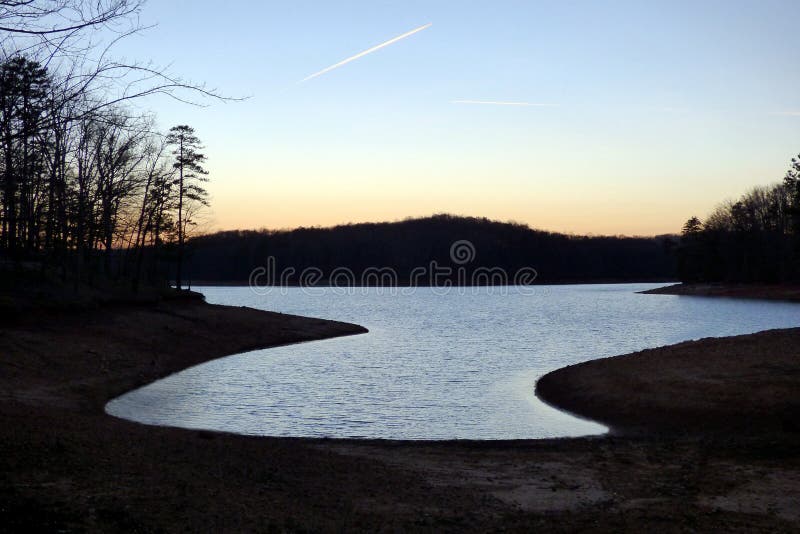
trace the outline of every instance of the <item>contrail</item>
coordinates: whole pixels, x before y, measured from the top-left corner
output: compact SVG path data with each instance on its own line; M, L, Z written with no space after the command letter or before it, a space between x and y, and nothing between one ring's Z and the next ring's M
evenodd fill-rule
M433 23L429 23L424 25L375 46L361 52L308 76L296 83L303 83L314 78L331 71L353 61L392 44L430 27Z
M512 106L541 107L553 107L557 106L554 104L522 102L504 101L494 101L472 100L454 100L450 103L457 104L466 104L489 105Z

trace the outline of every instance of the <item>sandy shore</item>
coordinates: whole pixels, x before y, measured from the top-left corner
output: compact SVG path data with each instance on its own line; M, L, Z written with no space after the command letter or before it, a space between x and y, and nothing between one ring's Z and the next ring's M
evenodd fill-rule
M358 326L236 308L177 302L155 308L109 308L77 315L51 315L0 327L0 530L188 531L343 531L403 530L408 531L576 531L620 532L709 530L760 531L800 530L800 437L791 433L742 436L725 432L704 436L660 435L501 442L397 442L260 438L138 425L103 414L103 404L120 393L181 368L224 355L258 347L361 332ZM772 347L773 340L755 336L753 347ZM763 373L791 374L794 370L767 366ZM695 350L684 343L674 351Z

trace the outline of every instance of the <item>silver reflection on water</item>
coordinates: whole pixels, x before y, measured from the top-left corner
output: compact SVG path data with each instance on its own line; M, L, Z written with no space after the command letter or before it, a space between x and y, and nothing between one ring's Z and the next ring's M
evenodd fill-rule
M117 398L107 405L107 413L142 423L217 430L251 435L409 439L519 439L586 435L606 432L605 427L567 415L543 404L534 395L534 382L546 372L575 363L703 337L742 334L772 328L798 326L800 305L790 303L636 294L642 290L664 284L538 286L534 294L500 293L489 288L437 295L430 289L418 289L407 295L360 289L344 296L325 289L310 295L297 288L258 295L246 288L216 287L199 288L211 303L244 306L352 322L370 328L368 334L254 351L212 361L181 372Z

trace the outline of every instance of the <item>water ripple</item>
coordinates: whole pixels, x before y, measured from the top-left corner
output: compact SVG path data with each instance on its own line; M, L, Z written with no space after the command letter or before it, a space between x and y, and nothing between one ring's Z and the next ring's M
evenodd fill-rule
M511 292L501 297L485 293L437 295L421 288L414 295L381 296L371 292L348 295L309 296L295 289L261 297L244 288L200 288L210 302L348 321L367 326L369 334L244 353L193 367L111 401L106 408L109 413L144 423L226 431L251 435L417 439L510 439L585 435L605 432L602 426L566 415L539 402L532 392L536 380L548 371L574 363L702 337L741 334L770 328L798 326L800 304L636 294L657 284L550 286L529 296Z

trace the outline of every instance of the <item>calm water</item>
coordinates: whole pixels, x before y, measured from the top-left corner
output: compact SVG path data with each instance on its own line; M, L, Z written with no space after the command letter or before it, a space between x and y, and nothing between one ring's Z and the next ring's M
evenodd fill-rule
M541 403L534 395L535 380L548 371L574 363L702 337L740 334L800 324L800 304L635 294L639 291L664 284L537 286L531 295L498 288L452 290L446 296L433 289L416 289L411 296L358 288L350 294L335 294L333 290L318 290L309 295L299 289L277 290L259 296L247 288L199 288L211 303L238 305L358 323L370 329L369 334L249 352L202 364L127 394L108 403L108 413L144 423L219 430L253 435L356 437L411 439L506 439L585 435L605 432L605 427L564 414Z

